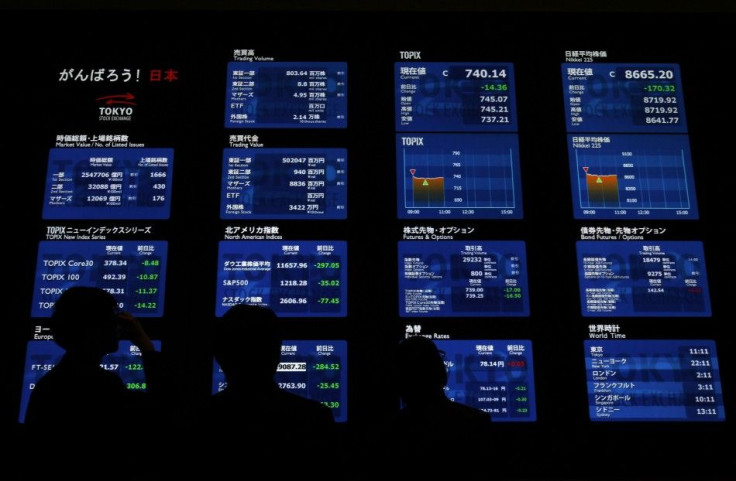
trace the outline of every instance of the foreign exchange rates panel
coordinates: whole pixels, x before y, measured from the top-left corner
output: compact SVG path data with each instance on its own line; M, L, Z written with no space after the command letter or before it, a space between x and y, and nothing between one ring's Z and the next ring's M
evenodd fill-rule
M221 241L219 245L218 263L216 316L220 317L232 306L243 303L268 306L281 316L306 317L345 317L347 312L347 243L343 241Z
M173 149L157 148L51 148L49 155L42 215L44 219L168 219L170 214L171 185L173 166Z
M726 421L716 348L714 340L584 340L589 414L591 421Z
M568 144L575 219L698 219L698 212L688 135L656 135L616 134L591 136L568 135Z
M582 64L576 63L562 63L563 91L568 132L598 132L605 133L620 132L643 133L687 133L687 126L679 64L647 64L601 63Z
M339 340L284 340L281 349L281 358L274 378L280 388L303 397L317 401L330 408L336 422L346 422L348 413L347 408L347 342ZM213 362L213 371L212 394L219 392L228 387L224 374L216 361Z
M519 219L523 217L520 174L518 138L516 134L398 134L396 139L398 219L451 219L466 218L489 219Z
M452 131L469 132L509 132L517 130L517 120L513 63L453 63L431 62L400 62L395 64L395 118L396 132L448 132Z
M435 340L437 347L446 353L444 361L448 372L448 381L445 391L450 399L482 410L491 414L493 422L513 422L536 421L536 412L532 344L530 340Z
M529 316L529 310L525 241L398 241L399 276L399 315L403 317L494 316Z
M314 149L310 148L260 148L256 149L224 149L221 193L221 208L220 215L222 219L345 219L347 215L347 150L339 148Z
M168 241L41 241L39 245L31 312L31 317L50 317L53 311L53 305L64 290L73 286L91 286L104 289L115 297L118 303L118 308L139 317L163 317Z
M225 115L225 128L347 128L347 62L229 62L227 72Z
M36 383L59 362L64 354L64 350L51 340L30 340L27 344L18 422L24 423L28 402ZM105 370L114 372L120 376L127 389L133 391L146 391L146 383L140 349L130 341L120 340L118 351L105 355L102 359L100 366ZM160 340L153 340L154 347L160 351L161 344ZM85 390L86 386L79 386L79 390Z
M577 241L577 252L581 306L583 316L597 317L616 316L628 317L633 316L666 317L677 316L707 317L711 315L711 309L703 245L700 241Z

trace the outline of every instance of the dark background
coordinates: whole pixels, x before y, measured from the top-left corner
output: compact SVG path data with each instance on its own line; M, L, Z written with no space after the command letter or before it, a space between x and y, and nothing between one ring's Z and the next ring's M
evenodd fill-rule
M730 296L736 286L730 229L734 220L734 163L733 8L726 2L705 2L687 9L656 2L622 3L593 10L572 1L551 9L543 3L423 3L282 2L157 4L113 3L102 8L75 1L58 11L49 1L4 6L1 12L2 74L0 80L6 108L2 110L4 283L5 318L1 410L4 439L14 437L26 342L39 320L29 316L38 241L44 239L46 225L89 225L95 223L41 221L47 156L57 134L128 133L132 142L175 149L171 218L153 222L155 237L170 241L164 317L143 320L183 379L192 400L209 393L211 367L206 334L214 312L217 243L227 225L277 225L285 240L316 239L348 241L348 317L286 320L291 338L346 339L349 345L349 422L341 428L352 441L397 406L385 383L385 361L390 348L402 337L407 324L421 323L425 332L446 333L457 339L532 339L534 356L537 422L499 424L489 466L504 464L508 478L733 479L736 473L728 440L733 436L734 344L729 334L733 316ZM393 69L400 50L421 50L423 61L469 61L514 62L524 216L522 220L451 222L474 227L471 239L517 239L526 241L531 315L527 318L399 318L396 244L405 226L442 226L441 221L400 221L396 218ZM577 221L573 219L560 70L565 50L606 50L610 62L680 63L700 219L685 221ZM718 349L727 420L720 423L591 423L588 418L583 344L590 324L619 324L628 338L715 339ZM583 318L580 311L575 246L582 226L643 226L667 228L661 240L703 240L713 314L710 318ZM348 151L348 219L336 221L229 222L218 219L222 152L231 133L257 134L266 147L346 147ZM348 129L224 129L225 66L239 47L279 61L344 61L348 63ZM138 102L134 123L99 123L87 104L101 93L121 93L127 86L60 84L59 71L68 68L173 68L181 73L178 83L133 85ZM3 464L14 469L12 450Z

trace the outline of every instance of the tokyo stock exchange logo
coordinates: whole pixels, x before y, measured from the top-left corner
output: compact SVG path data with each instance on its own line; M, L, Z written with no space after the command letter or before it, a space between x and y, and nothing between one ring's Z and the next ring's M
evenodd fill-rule
M96 99L98 111L98 120L102 122L131 122L133 115L135 106L137 105L134 94L129 93L107 95Z

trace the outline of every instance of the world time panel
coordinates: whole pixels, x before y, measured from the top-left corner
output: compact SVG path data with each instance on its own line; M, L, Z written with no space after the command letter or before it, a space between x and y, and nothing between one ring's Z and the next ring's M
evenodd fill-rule
M589 340L584 340L589 414L591 421L615 422L620 421L726 421L716 346L713 340Z
M402 62L395 64L394 82L395 90L395 118L396 132L442 132L458 131L467 132L509 132L517 130L517 120L513 63L482 63Z
M523 217L517 134L398 134L396 139L398 218L403 219L449 219L468 218L491 219L519 219Z
M229 62L227 70L226 100L225 107L225 128L347 128L347 62Z
M347 215L347 150L336 148L315 149L311 148L259 148L255 149L225 149L223 156L223 170L221 192L221 219L345 219Z
M532 345L530 340L435 340L437 347L445 353L444 361L448 372L448 382L446 388L446 394L451 400L477 408L489 413L493 422L527 422L536 421L536 409Z
M346 422L348 415L348 383L347 342L340 340L284 340L281 349L281 356L274 379L281 389L321 403L331 409L335 422ZM213 364L212 393L214 394L223 390L228 386L223 372L215 360ZM253 360L253 362L269 362L266 360Z
M577 254L581 307L583 316L600 317L613 316L632 317L706 317L711 315L711 309L703 245L700 241L577 241Z
M679 65L675 64L577 63L562 63L563 92L568 132L595 132L606 133L621 132L644 133L687 133L687 125Z
M54 148L49 151L43 210L43 219L169 219L173 165L173 149L149 148Z
M630 135L624 134L602 135L577 135L568 135L568 144L575 219L698 219L698 210L688 135Z
M51 340L32 340L27 343L26 356L24 370L18 422L24 423L28 402L37 382L59 362L64 354L64 350ZM120 376L126 388L132 391L146 391L146 382L140 350L131 341L121 340L117 352L106 354L102 359L100 366L107 371L114 372ZM153 346L160 351L161 341L153 340ZM84 390L85 386L79 386L79 390Z
M399 315L403 317L454 317L529 316L529 308L525 243L521 241L398 241L399 278Z
M139 317L162 317L164 310L168 242L158 241L41 241L39 245L31 312L32 317L51 317L55 302L64 290L73 286L91 286L104 289L115 297L118 303L118 308Z
M345 241L234 241L220 241L218 255L216 316L220 317L232 306L243 303L268 306L279 315L298 317L345 317L347 312L347 245Z

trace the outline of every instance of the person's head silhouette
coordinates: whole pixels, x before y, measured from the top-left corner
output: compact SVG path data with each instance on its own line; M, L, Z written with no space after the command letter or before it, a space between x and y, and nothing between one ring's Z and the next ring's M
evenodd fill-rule
M447 382L447 371L444 363L443 354L437 347L433 341L423 336L414 336L403 340L397 347L394 360L395 364L394 368L396 387L399 395L408 407L416 403L428 402L436 399L440 396L444 396L444 388Z
M54 304L54 309L49 324L55 342L67 352L98 357L114 352L118 349L119 333L119 320L117 314L117 302L111 294L101 288L81 286L74 286L64 291Z
M214 338L214 356L225 376L229 387L242 382L259 384L272 382L280 359L282 339L277 317L274 311L268 307L256 305L239 304L232 307L216 322Z

